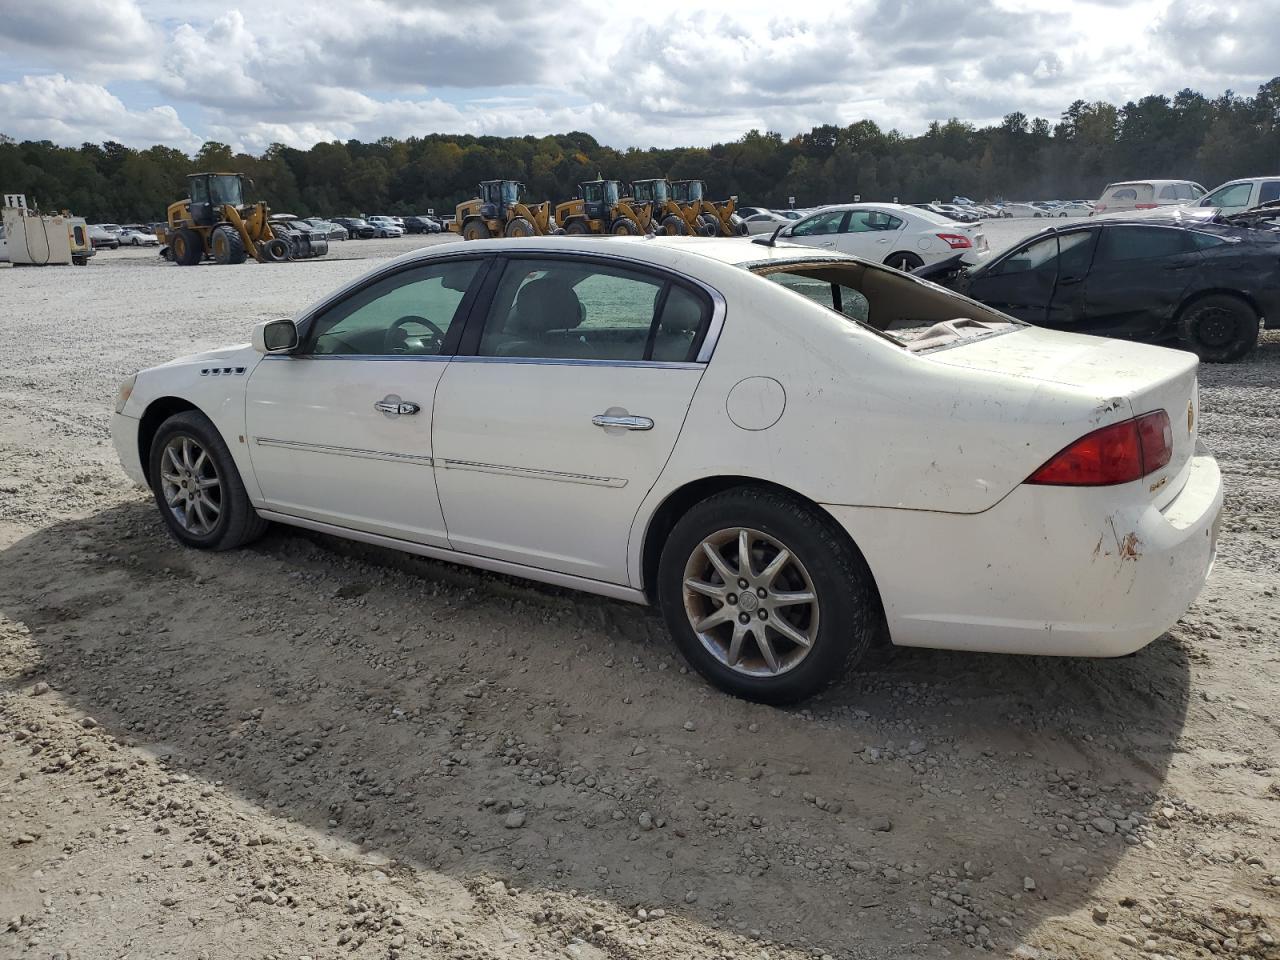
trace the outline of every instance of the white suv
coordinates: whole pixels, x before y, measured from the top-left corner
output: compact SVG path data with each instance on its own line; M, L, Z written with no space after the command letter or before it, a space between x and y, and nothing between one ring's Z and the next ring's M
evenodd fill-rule
M1208 192L1198 183L1181 180L1149 180L1111 183L1105 188L1100 199L1094 204L1093 213L1098 214L1153 209L1162 206L1180 205L1199 200Z
M1280 200L1280 177L1263 177L1235 180L1225 183L1192 204L1200 208L1216 208L1227 214L1240 212L1270 202Z

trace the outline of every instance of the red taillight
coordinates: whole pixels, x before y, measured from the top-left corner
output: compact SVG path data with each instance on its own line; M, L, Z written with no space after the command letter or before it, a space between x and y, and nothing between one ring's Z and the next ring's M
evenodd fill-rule
M938 238L946 242L951 249L970 248L972 245L970 240L967 236L954 234L941 233L937 234Z
M1079 486L1100 486L1127 483L1141 478L1168 464L1172 455L1173 438L1169 417L1163 409L1099 429L1082 437L1054 456L1027 479L1028 484Z
M1154 203L1136 203L1136 209L1153 209L1157 208L1158 204Z

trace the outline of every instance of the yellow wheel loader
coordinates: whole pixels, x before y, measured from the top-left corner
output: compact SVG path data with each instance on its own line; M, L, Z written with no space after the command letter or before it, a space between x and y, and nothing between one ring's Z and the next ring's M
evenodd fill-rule
M631 197L621 195L621 182L612 180L596 180L579 183L577 198L556 206L555 221L567 234L592 234L637 235L648 233L651 227L652 205L637 202Z
M274 227L269 221L269 210L264 202L248 204L244 201L244 177L234 173L196 173L188 176L189 196L168 206L166 226L157 229L161 255L179 265L196 265L206 258L221 264L240 264L251 256L259 262L275 262L319 256L327 252L327 241Z
M470 240L494 237L521 237L547 235L556 231L551 219L551 203L527 204L523 198L524 184L508 180L494 180L480 182L479 197L457 205L455 220L447 225L450 231L461 234L463 239Z
M746 234L745 225L733 217L737 198L721 201L710 201L705 198L705 183L700 180L679 180L671 183L672 198L685 212L686 221L696 228L692 232L707 236L737 236Z
M665 179L645 179L631 182L630 195L634 203L647 205L650 214L651 224L655 233L671 235L705 234L704 224L697 220L699 209L684 208L672 198L671 184Z

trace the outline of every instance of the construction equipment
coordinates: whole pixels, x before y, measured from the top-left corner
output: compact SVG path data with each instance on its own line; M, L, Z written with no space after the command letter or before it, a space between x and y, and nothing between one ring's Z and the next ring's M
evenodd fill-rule
M0 215L0 248L5 251L0 260L8 260L15 266L34 265L38 266L74 264L82 267L95 252L89 239L87 225L83 218L73 217L65 211L59 214L43 214L26 206L26 198L19 195L6 195L6 203Z
M649 232L653 208L651 204L636 202L632 197L620 195L622 186L619 181L599 179L578 184L578 197L556 206L555 221L567 234L593 234L638 235Z
M552 221L550 203L529 204L524 201L524 184L506 179L480 182L478 197L457 205L455 220L447 225L451 232L460 233L465 240L483 239L496 236L521 237L545 235L556 231Z
M259 262L275 262L319 256L327 252L327 242L273 228L266 202L248 203L244 202L244 177L235 173L197 173L188 176L189 196L168 206L166 225L157 230L162 256L180 265L196 265L208 257L219 264L240 264L251 256Z
M671 196L671 184L665 179L645 179L631 182L630 195L634 203L648 205L653 232L671 235L682 235L704 232L706 228L697 220L698 210L682 208Z
M736 197L723 201L710 201L705 198L705 183L700 180L679 180L671 183L672 196L685 212L685 220L691 224L700 224L692 231L706 236L743 236L747 231L742 223L733 219L736 202Z

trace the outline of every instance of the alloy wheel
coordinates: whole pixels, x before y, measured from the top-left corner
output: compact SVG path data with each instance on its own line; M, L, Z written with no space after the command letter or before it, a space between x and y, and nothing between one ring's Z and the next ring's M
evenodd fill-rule
M808 656L816 641L819 624L819 601L813 581L797 554L776 538L754 529L735 527L717 531L701 541L689 557L684 570L683 600L690 625L704 648L725 667L748 676L772 678L791 671Z
M193 536L207 536L216 526L222 511L222 484L213 460L201 444L191 436L178 434L170 439L165 448L161 463L162 493L166 504L181 527Z

